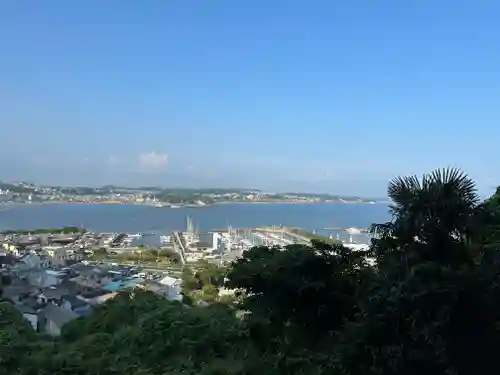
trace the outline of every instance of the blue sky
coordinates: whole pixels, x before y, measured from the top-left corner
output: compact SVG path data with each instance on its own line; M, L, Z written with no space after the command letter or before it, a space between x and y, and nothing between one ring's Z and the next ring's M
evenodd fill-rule
M379 196L385 193L387 182L394 175L421 173L445 166L459 166L475 178L483 193L500 183L500 170L495 162L500 133L500 25L498 18L500 3L492 0L405 0L379 0L249 1L113 0L103 1L28 0L3 2L0 7L0 126L2 142L0 149L0 180L24 179L42 183L73 184L108 184L183 186L239 186L278 190L301 190Z

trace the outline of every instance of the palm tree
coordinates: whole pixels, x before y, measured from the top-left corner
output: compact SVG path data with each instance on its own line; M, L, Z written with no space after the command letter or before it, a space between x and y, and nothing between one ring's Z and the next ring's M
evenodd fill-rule
M388 188L388 194L393 203L389 208L393 218L390 222L383 224L376 224L372 226L371 231L375 236L373 249L374 254L380 262L391 261L393 266L396 261L407 268L413 264L430 261L434 261L444 264L459 264L467 261L469 246L476 234L476 221L480 201L475 184L468 176L458 169L448 168L427 173L420 180L417 176L403 177L398 177L391 181Z

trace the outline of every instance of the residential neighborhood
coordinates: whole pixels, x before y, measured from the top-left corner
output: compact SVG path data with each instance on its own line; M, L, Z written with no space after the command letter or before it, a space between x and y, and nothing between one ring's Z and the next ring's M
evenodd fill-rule
M181 300L181 280L165 275L159 278L145 277L146 273L137 268L130 266L114 266L86 261L69 265L55 252L51 254L41 249L35 250L20 249L10 244L0 244L0 269L2 280L9 280L4 283L1 298L14 304L15 308L21 312L35 330L54 336L60 335L62 327L68 322L81 316L86 316L95 308L116 296L118 292L139 288L150 291L164 298L171 300Z

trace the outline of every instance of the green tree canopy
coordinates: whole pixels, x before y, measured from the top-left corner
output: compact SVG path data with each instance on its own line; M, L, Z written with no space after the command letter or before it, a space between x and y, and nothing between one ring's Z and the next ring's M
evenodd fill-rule
M341 326L345 318L352 316L357 312L356 302L360 296L368 288L372 273L364 258L366 254L362 252L354 252L340 245L330 245L315 243L314 247L299 245L290 245L284 250L277 247L256 247L244 253L243 257L235 262L228 275L227 287L245 290L247 297L241 308L250 310L253 314L266 319L270 325L279 330L292 326L300 330L301 340L307 337L315 340L322 335Z
M178 374L244 374L243 368L249 364L258 362L249 360L253 353L242 323L230 308L218 306L199 308L185 306L177 302L171 302L148 292L136 291L132 293L122 293L101 307L96 309L91 316L75 320L64 326L61 339L51 339L36 333L10 304L0 303L0 372L11 375L22 374L75 374L79 375L102 374L110 375L127 374L137 375L146 373L151 375Z
M444 170L425 175L422 180L414 177L396 179L389 186L389 195L393 200L391 222L373 227L379 238L373 241L372 250L377 259L379 274L376 284L369 297L360 301L362 309L354 321L349 323L336 343L337 367L342 374L413 374L430 373L453 374L498 373L494 351L500 342L500 333L497 328L500 321L499 308L500 297L499 268L484 256L485 217L491 217L488 205L481 205L474 184L466 175L456 170ZM489 221L489 225L498 225L500 222Z

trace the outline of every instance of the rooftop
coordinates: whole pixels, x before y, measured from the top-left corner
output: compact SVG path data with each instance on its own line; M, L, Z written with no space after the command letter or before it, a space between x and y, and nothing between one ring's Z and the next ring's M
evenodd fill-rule
M14 307L20 312L23 314L30 314L35 315L37 314L36 310L32 307L24 304L16 304Z
M4 288L2 298L14 299L20 296L21 295L26 295L37 292L37 288L32 287L29 283L25 282L17 281L12 283L12 284L5 287Z
M180 284L181 280L168 276L166 276L160 280L159 283L163 285L170 286L172 286Z
M102 290L97 289L87 292L81 294L81 298L82 297L86 299L91 299L105 294L109 292Z
M70 294L69 290L67 288L63 287L59 287L55 288L45 288L41 291L47 299L59 299L64 296Z
M72 308L74 309L88 306L88 303L77 297L73 295L63 296L63 300L70 303Z
M72 320L76 319L79 316L73 312L60 307L54 304L50 303L49 302L43 312L46 319L51 321L59 327L61 327L65 324Z
M105 285L102 289L106 291L112 292L116 292L122 290L130 288L133 288L140 284L144 284L145 280L140 278L133 278L121 280L115 281L113 281Z
M17 263L18 260L11 254L5 253L4 255L0 255L0 265L4 264L7 265L12 265L16 263Z

